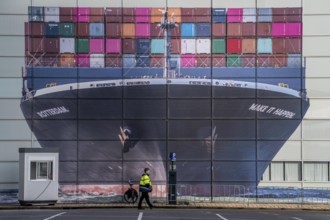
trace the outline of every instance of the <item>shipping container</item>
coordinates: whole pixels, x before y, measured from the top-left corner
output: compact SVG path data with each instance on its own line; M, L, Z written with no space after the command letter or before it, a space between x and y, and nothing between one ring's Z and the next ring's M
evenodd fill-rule
M225 54L226 52L226 43L225 39L212 39L212 53L215 54Z
M29 21L44 21L44 9L43 7L39 7L29 6L28 9Z
M136 39L136 53L139 54L144 54L146 55L150 53L150 39Z
M134 38L135 36L135 24L133 23L123 23L122 26L122 32L123 30L122 36L125 38Z
M292 68L295 67L301 67L302 65L302 58L301 54L288 54L287 61L287 66Z
M247 54L241 56L241 66L244 67L255 67L256 65L256 55L245 55Z
M243 8L243 22L256 22L257 13L256 8Z
M25 36L38 37L43 37L44 33L44 24L42 23L29 22L25 22Z
M197 67L211 67L211 56L209 55L197 55L196 58L196 63Z
M48 37L58 37L59 35L59 23L44 23L45 25L45 36Z
M150 65L150 60L149 56L137 56L136 59L136 67L149 67Z
M122 67L122 57L120 55L108 54L106 56L105 62L105 66L108 67Z
M74 8L70 7L60 7L60 22L72 22L76 21L74 19L75 16L74 15Z
M170 58L170 69L172 70L179 69L181 65L181 55L172 55Z
M195 24L193 23L182 23L181 26L181 37L195 37L196 35L196 31Z
M272 23L257 23L257 35L260 37L271 37L272 35Z
M104 23L104 8L90 8L90 22L103 23Z
M123 53L126 54L135 54L136 48L136 40L134 39L123 39Z
M180 54L181 52L181 39L171 39L171 54Z
M165 48L164 39L152 39L151 42L151 53L154 54L164 54L165 50Z
M135 13L135 17L136 15L135 21L138 23L150 23L151 19L151 9L149 8L136 8Z
M104 23L91 23L89 24L90 32L90 37L104 37Z
M63 67L75 67L76 65L76 58L74 54L61 54L60 57L60 66Z
M159 10L165 10L162 8L152 8L151 11L151 22L154 23L160 23L162 18L162 12Z
M258 55L257 58L257 66L260 67L272 67L272 55Z
M286 38L286 52L289 53L294 54L298 54L302 53L302 39L300 38Z
M196 53L199 54L210 54L211 52L211 39L207 38L209 39L202 39L198 38L197 40L196 38Z
M120 54L121 52L121 39L106 39L106 53L113 53Z
M247 54L255 54L256 52L256 40L255 38L245 39L246 38L242 39L242 53Z
M182 25L181 23L177 23L175 28L173 30L172 28L171 37L174 38L180 38L181 36L181 25Z
M60 43L58 38L45 38L44 41L44 51L47 53L59 53L60 51Z
M286 23L285 26L285 36L292 37L301 37L302 35L302 23Z
M286 44L286 39L284 38L273 38L272 41L272 48L273 46L272 53L275 54L285 54L287 53Z
M196 40L194 39L181 39L181 54L195 54L196 52Z
M152 55L150 58L150 67L164 67L164 59L165 61L164 55Z
M75 33L75 28L74 23L60 23L59 30L60 36L63 37L73 37Z
M135 34L137 38L150 38L150 23L136 23L135 28L136 26Z
M75 38L60 38L60 53L75 53Z
M154 38L157 37L164 37L164 30L158 25L160 24L155 23L151 23L150 26L150 36ZM173 34L173 31L177 29L178 28L174 28L172 31Z
M286 8L272 8L272 21L275 22L286 22Z
M34 53L33 55L30 53L26 51L25 56L25 62L26 66L33 67L39 66L43 66L43 54L41 53Z
M227 21L228 23L233 22L238 22L238 23L242 22L243 14L243 9L241 8L228 8L227 11Z
M231 54L229 55L227 55L227 67L241 67L242 65L242 59L241 55Z
M76 23L76 36L81 37L89 37L89 24L87 23Z
M181 21L187 23L195 23L196 21L195 12L195 8L182 8L181 11Z
M60 22L60 14L59 7L45 7L44 10L44 21L47 22Z
M211 37L211 23L197 23L196 26L196 37Z
M117 7L119 8L106 8L105 11L106 22L108 23L109 22L116 22L120 23L123 22L122 14L122 10L124 9Z
M245 37L255 37L256 35L256 29L257 23L243 23L242 26L242 36Z
M43 53L44 51L44 39L42 38L28 38L27 36L26 41L26 45L27 45L26 47L27 51L31 52L32 53Z
M104 68L105 66L105 59L104 54L90 54L90 67L95 68Z
M302 8L286 8L286 18L287 22L302 22Z
M104 43L105 45L104 39L90 39L89 43L90 43L89 49L90 47L90 53L103 53L105 52Z
M123 18L123 22L132 23L136 22L135 21L135 8L122 8Z
M213 23L212 26L212 36L215 37L225 37L226 35L226 23Z
M197 64L195 55L191 55L183 54L185 55L181 55L181 67L186 68L192 67L196 67L196 63Z
M282 67L286 67L287 65L287 56L283 54L281 55L274 55L272 58L272 66L277 68Z
M232 38L234 39L227 39L227 54L241 54L242 50L242 40L237 38Z
M260 54L271 54L272 52L272 39L270 38L258 38L257 45L258 45L257 48L257 53Z
M123 67L126 68L134 68L136 66L136 62L135 55L131 55L125 54L123 56Z
M168 8L168 20L171 21L172 21L172 13L174 17L174 22L179 23L181 23L181 8Z
M258 8L257 11L257 22L272 22L272 8Z
M273 23L272 26L272 36L275 37L285 37L286 35L286 24L284 23Z
M237 37L242 36L242 23L228 23L227 26L227 36L230 37Z
M76 39L76 53L89 53L89 39Z
M207 23L211 22L211 8L196 8L195 11L196 18L196 22L209 22Z
M224 8L213 8L212 11L212 22L217 23L226 23L227 19L226 21L226 9Z
M105 24L106 26L106 37L119 38L121 37L121 24L119 23L107 23Z
M81 8L83 7L76 7L78 8L74 8L74 21L77 22L89 22L90 20L89 16L90 12L90 8L85 7Z
M212 66L215 67L226 67L226 57L225 55L221 55L216 54L212 55Z
M60 65L60 55L58 54L44 54L41 60L42 62L42 66L55 67L61 66Z
M88 54L77 54L76 57L77 66L80 67L90 67L90 58Z

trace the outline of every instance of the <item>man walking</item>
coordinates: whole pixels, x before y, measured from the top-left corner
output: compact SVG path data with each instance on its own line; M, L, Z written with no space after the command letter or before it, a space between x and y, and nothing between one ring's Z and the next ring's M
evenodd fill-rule
M140 183L140 188L139 186L140 191L142 194L139 201L138 208L139 209L143 209L142 206L143 199L145 199L147 203L148 204L150 209L154 208L153 207L153 206L150 202L149 198L149 194L148 193L152 191L152 184L149 176L150 172L150 170L149 168L145 168L144 170L144 174L141 176Z

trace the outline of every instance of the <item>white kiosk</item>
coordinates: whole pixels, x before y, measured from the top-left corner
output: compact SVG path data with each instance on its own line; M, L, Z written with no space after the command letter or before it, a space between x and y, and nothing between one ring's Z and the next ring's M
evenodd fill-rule
M57 148L19 148L19 191L18 200L21 205L29 205L35 203L47 203L52 205L56 203L58 199L58 174L59 154Z

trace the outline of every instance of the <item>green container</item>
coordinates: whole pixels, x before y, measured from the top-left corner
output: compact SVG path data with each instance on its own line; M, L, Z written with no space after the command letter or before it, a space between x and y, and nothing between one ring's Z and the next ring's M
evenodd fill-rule
M242 60L241 55L227 55L227 67L241 67L242 65Z
M74 27L74 23L60 23L60 28L59 26L60 32L60 36L67 37L69 37L74 36L74 32L75 34L74 29L75 31Z
M151 53L154 54L164 54L165 51L164 46L164 39L152 39L151 44Z
M89 53L89 39L77 39L76 42L76 53Z
M225 54L226 52L226 44L225 39L212 39L212 53L215 54Z

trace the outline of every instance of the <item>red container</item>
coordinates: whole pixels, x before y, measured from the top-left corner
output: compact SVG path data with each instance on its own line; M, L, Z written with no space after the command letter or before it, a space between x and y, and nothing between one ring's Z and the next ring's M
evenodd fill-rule
M272 35L272 23L258 23L257 26L257 33L259 37L271 37Z
M196 8L195 10L196 22L211 22L211 8Z
M59 53L60 49L59 40L58 38L45 38L44 41L44 51L48 53Z
M286 38L286 52L292 54L301 54L302 52L302 39L300 38Z
M256 35L256 28L257 24L255 23L243 23L242 26L242 36L245 37L255 37Z
M195 55L191 55L183 54L181 56L181 67L185 68L196 67L196 63L197 64Z
M242 67L255 67L256 65L256 56L254 55L242 55L241 57Z
M286 22L286 8L272 8L272 21L275 22Z
M134 20L138 23L150 23L151 19L151 9L149 8L136 8L135 13L136 19Z
M226 23L213 23L212 26L212 36L215 37L225 37L227 32L226 31Z
M105 60L105 66L108 67L122 67L122 57L119 55L117 55L107 54Z
M235 22L241 23L243 19L243 9L241 8L229 8L227 11L227 21L228 23Z
M171 39L171 53L174 54L180 54L181 52L181 39Z
M68 7L60 7L60 22L74 22L74 8Z
M122 22L122 8L106 8L105 11L106 22Z
M287 56L283 54L284 55L274 55L272 58L272 66L275 67L286 67L287 65Z
M242 50L242 40L240 39L235 38L233 39L227 39L227 53L230 54L241 54Z
M55 67L60 66L60 55L58 54L44 54L42 58L42 66L48 66Z
M104 39L90 39L90 53L104 53L105 49L104 48L105 44L104 46Z
M136 48L136 40L134 39L123 39L123 53L126 54L135 54Z
M226 67L226 56L224 55L215 55L215 53L212 57L212 66L215 67Z
M173 29L172 30L172 36L171 34L172 38L180 38L181 36L181 24L179 23L177 23L177 26Z
M76 36L81 37L88 37L89 35L89 23L78 23L75 25L76 31Z
M44 33L44 25L43 23L29 22L31 23L25 22L25 36L39 37L43 37Z
M28 38L27 36L26 41L26 49L31 53L43 53L44 51L44 39L42 38Z
M272 41L272 50L273 54L283 54L287 53L286 44L286 39L284 38L273 38Z
M150 58L150 67L164 67L164 56L162 55L152 55Z
M286 18L287 22L302 22L302 8L286 8Z
M181 20L182 22L191 23L195 23L196 21L195 12L195 8L182 8L181 11Z
M135 20L135 8L124 8L122 9L123 13L123 22L129 22L127 23L133 22L134 24Z
M41 53L33 53L33 55L30 53L26 51L25 54L25 64L28 66L43 66L43 54Z
M107 37L120 38L121 36L121 24L119 23L106 23L106 35Z
M104 22L104 8L90 8L90 22Z
M150 38L150 23L136 23L135 28L135 34L137 38Z
M77 66L80 67L89 67L90 65L90 58L88 54L77 54L76 58Z
M197 56L196 61L197 59L197 67L211 67L211 60L212 62L211 56L199 56L201 55Z
M90 12L90 8L84 7L77 7L79 8L74 8L74 21L77 22L90 22L90 16L89 18Z
M150 26L150 34L152 38L164 37L164 32L162 28L161 29L157 23L151 23Z
M106 53L115 53L120 54L121 52L121 39L106 39Z
M242 23L228 23L227 26L227 36L230 37L235 37L242 36Z
M258 55L257 58L257 66L260 67L271 67L273 66L272 57L274 56L270 55Z

